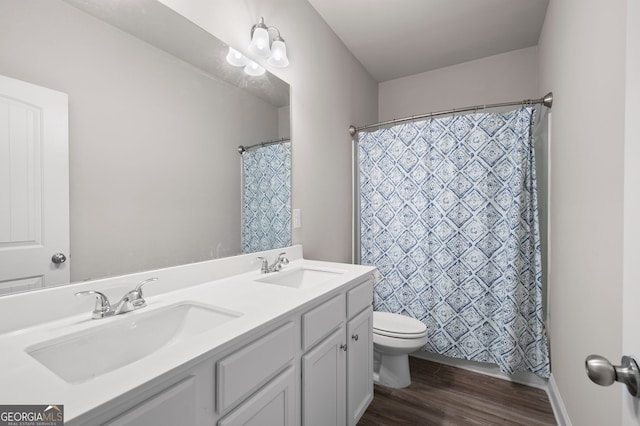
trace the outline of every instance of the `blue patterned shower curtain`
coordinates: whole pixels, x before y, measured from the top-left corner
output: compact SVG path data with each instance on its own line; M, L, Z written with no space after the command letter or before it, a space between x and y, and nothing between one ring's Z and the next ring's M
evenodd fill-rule
M540 242L538 226L535 165L532 130L536 111L529 106L505 113L486 113L454 116L404 124L360 135L358 146L360 171L361 263L376 266L384 278L375 287L375 309L407 315L419 319L427 325L428 341L425 350L453 357L497 364L504 373L512 374L519 370L531 371L542 377L549 377L550 372L547 340L542 315L542 282Z
M285 142L243 151L242 157L242 253L249 253L283 247L291 245L291 151L290 142Z

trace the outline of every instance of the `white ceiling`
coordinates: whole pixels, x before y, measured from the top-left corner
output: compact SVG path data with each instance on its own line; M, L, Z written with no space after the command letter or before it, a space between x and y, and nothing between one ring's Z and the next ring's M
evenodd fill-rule
M549 0L308 0L377 82L385 81L432 70L514 50L537 45Z

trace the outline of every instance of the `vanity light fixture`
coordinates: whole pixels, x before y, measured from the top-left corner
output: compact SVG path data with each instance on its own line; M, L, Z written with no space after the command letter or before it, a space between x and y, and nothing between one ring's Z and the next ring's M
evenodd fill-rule
M264 18L260 18L260 21L251 28L251 41L248 47L249 51L263 58L268 58L267 64L277 67L285 67L289 65L289 61L287 57L285 41L281 36L279 30L275 27L265 25ZM271 41L269 31L276 31L276 35Z
M282 68L289 65L287 54L285 41L281 36L279 30L275 27L265 25L264 18L260 18L260 21L251 27L251 41L248 47L249 52L263 58L267 58L267 63L272 66ZM235 49L230 47L226 58L227 62L234 66L243 67L246 74L253 76L263 75L266 71L262 66L251 60ZM269 31L275 31L275 37L271 40Z

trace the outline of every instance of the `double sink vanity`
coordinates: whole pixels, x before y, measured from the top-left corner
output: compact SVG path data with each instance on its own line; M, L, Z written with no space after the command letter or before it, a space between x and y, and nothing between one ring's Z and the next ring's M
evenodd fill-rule
M0 349L5 367L0 374L0 403L5 404L64 404L65 424L152 425L355 425L373 398L372 296L374 267L304 260L301 246L294 247L54 288L0 298L0 308L9 322L0 327ZM78 292L99 291L114 300L132 290L139 283L152 277L159 280L144 284L144 307L120 314L92 320L94 297L74 297ZM284 250L288 263L274 272L262 272L259 257L275 258Z

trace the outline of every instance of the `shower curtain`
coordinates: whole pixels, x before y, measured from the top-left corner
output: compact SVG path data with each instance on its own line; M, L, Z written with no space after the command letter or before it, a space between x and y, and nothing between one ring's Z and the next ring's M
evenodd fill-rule
M291 246L291 156L290 141L256 148L242 152L242 253L250 253L282 247Z
M497 364L507 375L523 369L548 378L550 373L547 341L542 315L541 253L538 227L534 149L531 135L536 111L528 106L509 112L461 115L404 124L371 132L361 132L358 144L360 190L361 263L376 266L384 278L375 286L374 299L375 310L399 313L419 319L427 325L428 344L422 349L448 356Z

